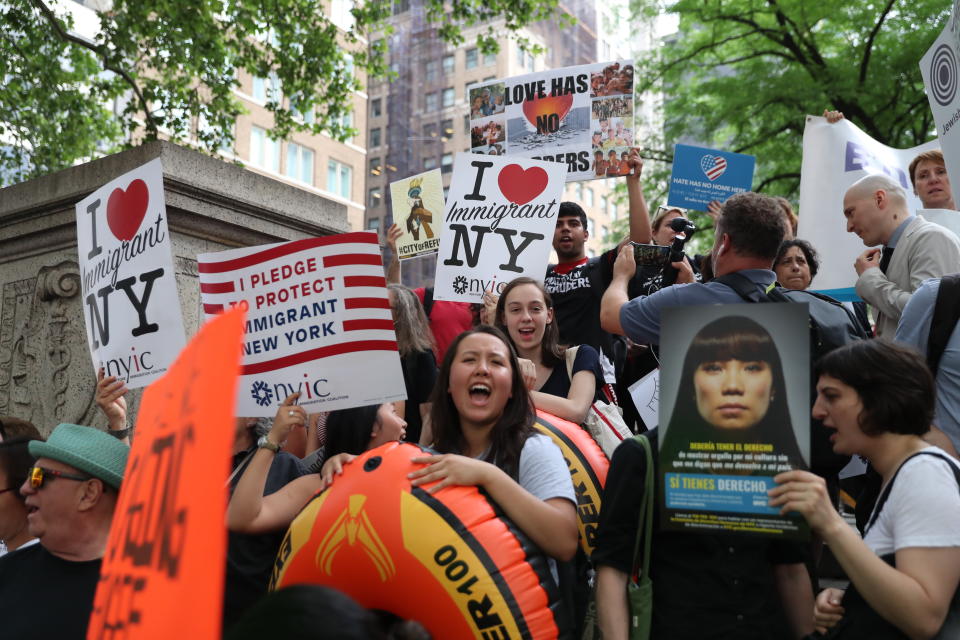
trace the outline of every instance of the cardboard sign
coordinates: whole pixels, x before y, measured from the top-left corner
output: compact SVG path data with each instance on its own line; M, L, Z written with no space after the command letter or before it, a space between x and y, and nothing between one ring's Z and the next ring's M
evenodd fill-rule
M184 344L185 339L173 265L164 196L161 161L156 159L108 183L76 205L78 252L87 340L95 370L104 366L107 375L122 378L131 389L146 386L164 374Z
M851 184L869 174L885 174L898 182L905 190L910 211L923 206L914 194L908 171L910 163L919 152L938 148L937 140L905 151L888 147L874 140L846 119L830 125L823 117L807 115L804 134L800 190L798 237L810 241L817 251L822 263L811 289L844 301L860 300L854 289L857 278L853 263L866 248L858 236L846 231L846 221L843 214L843 196Z
M755 156L680 144L676 144L675 148L668 202L669 206L701 210L706 210L708 203L712 201L723 202L732 195L751 190L755 164Z
M400 260L437 252L439 247L444 203L442 176L440 169L434 169L390 184L393 219L404 232L396 242L398 256Z
M298 402L312 413L405 399L406 393L376 232L357 232L198 255L201 297L208 319L234 304L248 308L237 409L240 416L272 416L289 393L302 392Z
M229 472L230 451L234 436L234 403L244 312L238 308L203 326L164 376L145 391L138 416L132 448L111 527L87 635L89 640L178 637L205 640L220 639L226 532L224 524L227 499L223 486Z
M960 17L957 12L957 3L954 2L950 20L919 63L925 89L937 129L938 136L944 158L945 166L952 185L960 185L960 126L960 93L957 88L960 83L960 33L957 22Z
M471 151L478 154L531 158L565 164L567 169L566 180L571 181L626 175L630 172L625 162L630 148L635 145L633 90L634 84L633 60L619 60L550 70L471 85L468 89L468 100L470 105Z
M664 529L709 533L745 533L804 539L810 532L801 515L779 516L779 509L768 505L767 491L776 485L772 478L782 471L807 467L810 459L809 385L810 377L808 311L805 305L787 303L720 305L668 308L662 313L660 421L661 525Z
M480 157L474 154L460 153L455 157L453 174L449 191L435 279L434 299L480 303L485 290L499 293L514 277L525 276L541 279L546 269L567 169L562 164L514 158Z
M659 425L659 407L660 369L655 369L628 387L628 390L640 417L649 431Z

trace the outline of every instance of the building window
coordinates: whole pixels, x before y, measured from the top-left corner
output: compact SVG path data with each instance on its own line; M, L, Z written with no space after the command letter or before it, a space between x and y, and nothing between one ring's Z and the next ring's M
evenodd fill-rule
M483 62L484 66L495 65L497 58L497 53L492 52L484 54L483 58Z
M591 236L595 236L595 222L592 218L588 217L587 219L588 225L588 234Z
M253 126L251 130L250 155L250 163L255 166L270 170L274 172L279 172L280 166L280 142L270 138L267 131L259 127Z
M447 141L454 134L453 123L453 119L446 119L441 122L440 129L441 141Z
M455 99L455 91L453 87L443 89L442 94L442 106L446 108L454 105Z
M454 72L455 62L455 58L453 54L450 54L443 57L442 62L442 66L444 74L449 75Z
M398 15L405 12L409 10L410 6L410 0L393 0L392 9L393 15Z
M429 84L437 81L439 77L439 60L430 60L426 62L425 69L425 82Z
M279 100L280 96L279 85L279 80L275 73L271 72L268 78L254 77L252 87L252 96L254 100L262 103Z
M431 92L425 94L425 105L424 107L425 111L434 111L438 109L438 96L437 92Z
M464 133L470 133L471 131L470 122L470 118L469 114L468 114L464 116Z
M601 210L606 214L608 214L608 198L606 195L602 195L604 196L601 196Z
M331 0L331 21L348 32L354 25L354 17L351 11L354 6L354 0Z
M465 69L471 69L476 68L479 64L479 50L476 48L471 48L466 51L465 64Z
M382 167L380 163L381 161L380 157L373 157L369 159L369 170L371 175L380 175L382 172Z
M379 147L381 144L381 128L374 128L370 130L370 137L369 142L371 148Z
M452 171L453 163L453 157L452 153L444 153L441 159L441 169L442 173L448 173Z
M423 133L424 141L429 143L434 141L438 136L437 131L437 127L436 123L428 123L423 125Z
M348 53L343 53L343 68L347 76L352 77L354 76L354 59L352 55Z
M611 220L617 220L618 214L618 208L616 202L610 202L610 214Z
M368 220L367 227L368 230L378 231L379 229L380 218L379 217L375 218L371 218Z
M382 197L381 188L379 187L374 187L369 189L368 196L368 206L371 208L375 208L381 204Z
M576 198L578 202L583 201L584 196L583 187L582 183L578 182L576 185Z
M605 243L609 240L610 230L608 226L604 225L600 228L602 229L601 236L604 243Z
M292 142L287 145L286 175L303 182L312 185L314 184L314 151L301 145Z
M423 159L423 166L424 170L431 170L437 168L437 162L436 157L428 156Z
M328 173L327 190L332 193L346 199L351 199L352 168L348 165L344 164L334 160L330 160L328 164Z
M294 118L308 124L313 124L315 119L314 108L311 107L302 112L298 107L298 101L295 97L291 97L290 102L290 110Z
M376 98L371 101L371 117L380 117L382 114L382 98Z
M585 201L586 206L592 208L594 205L594 193L592 189L588 187L584 189Z

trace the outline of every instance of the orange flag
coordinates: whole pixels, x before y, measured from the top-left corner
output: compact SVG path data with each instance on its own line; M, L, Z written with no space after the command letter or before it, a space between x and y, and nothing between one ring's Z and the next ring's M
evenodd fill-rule
M225 513L227 496L224 484L229 472L230 449L234 432L234 409L245 313L238 307L206 323L186 347L168 372L144 391L133 444L115 512L89 626L88 639L189 638L193 640L215 640L221 637L221 617L226 547Z

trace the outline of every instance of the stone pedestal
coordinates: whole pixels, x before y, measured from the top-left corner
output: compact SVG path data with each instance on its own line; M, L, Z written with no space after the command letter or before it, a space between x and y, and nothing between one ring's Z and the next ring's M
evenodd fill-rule
M86 342L77 258L75 203L112 179L158 157L162 160L167 212L184 323L188 337L198 329L203 317L200 305L196 255L207 252L349 231L346 206L226 162L162 141L156 142L0 190L0 413L32 421L45 436L60 422L106 426L93 401L96 378ZM142 389L128 393L130 421L134 420Z

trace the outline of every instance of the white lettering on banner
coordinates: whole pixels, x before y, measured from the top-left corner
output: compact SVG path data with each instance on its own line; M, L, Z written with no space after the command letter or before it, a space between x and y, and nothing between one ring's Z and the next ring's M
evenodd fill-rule
M278 404L289 394L300 390L299 404L315 410L331 410L398 400L406 396L376 232L359 232L207 254L198 256L201 296L208 317L234 305L245 305L254 311L247 320L237 404L239 415L273 415Z
M117 178L76 204L78 254L87 338L94 368L103 367L107 375L123 379L131 389L147 385L166 371L185 342L165 210L161 163L155 160Z

